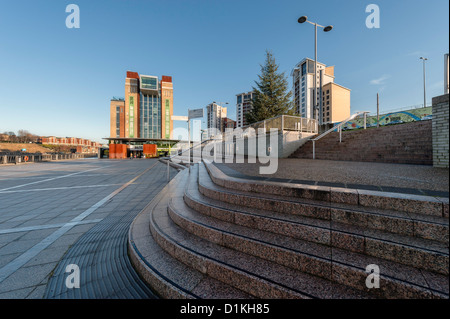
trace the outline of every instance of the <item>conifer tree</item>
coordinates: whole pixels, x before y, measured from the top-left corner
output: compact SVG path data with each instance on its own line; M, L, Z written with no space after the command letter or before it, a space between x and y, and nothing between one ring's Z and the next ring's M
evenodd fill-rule
M280 115L294 115L294 106L291 99L293 93L288 88L288 81L284 73L278 73L279 66L276 63L275 59L270 51L266 51L266 60L264 65L261 65L261 74L258 75L259 81L255 81L256 87L253 87L253 93L252 108L250 112L246 114L246 119L250 124Z

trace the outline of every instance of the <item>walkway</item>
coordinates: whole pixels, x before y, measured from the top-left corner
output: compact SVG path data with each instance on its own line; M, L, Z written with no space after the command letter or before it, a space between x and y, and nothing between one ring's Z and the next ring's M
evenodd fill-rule
M126 243L129 226L134 218L166 184L166 166L155 159L143 160L85 160L2 167L0 173L0 298L154 298L154 295L146 285L141 282L128 260ZM65 281L69 274L65 272L68 264L76 264L80 270L80 288L66 288ZM171 177L175 176L176 171L171 168Z

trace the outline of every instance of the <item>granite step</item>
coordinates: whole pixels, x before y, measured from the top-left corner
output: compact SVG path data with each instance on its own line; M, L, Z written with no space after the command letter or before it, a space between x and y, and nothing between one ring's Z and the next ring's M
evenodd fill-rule
M355 189L307 185L299 184L251 180L237 178L228 176L224 173L208 160L203 161L213 182L219 186L233 190L244 191L259 194L277 195L286 197L317 200L327 203L339 203L355 205L361 207L371 207L386 210L394 210L400 212L412 213L440 217L449 218L449 199L440 197L395 193Z
M368 294L297 270L232 249L215 244L208 239L203 239L181 228L168 216L167 212L158 211L154 213L151 228L152 233L162 247L175 258L210 277L223 282L256 298L306 299L329 298L360 299L374 298Z
M173 298L178 299L212 299L216 298L223 299L250 299L254 297L225 283L210 277L201 272L190 267L170 255L161 248L150 233L150 216L156 210L161 210L166 211L170 192L168 186L137 216L130 227L128 241L128 254L133 266L141 277L152 289L161 298L169 299ZM180 175L171 181L170 187L173 188L175 183L181 182Z
M304 240L310 242L347 250L393 261L400 263L441 273L448 274L448 244L424 239L390 233L383 231L345 224L333 221L316 219L296 215L279 213L265 210L259 210L222 202L203 196L195 186L197 181L195 179L186 190L184 200L187 206L205 215L238 225ZM195 176L191 177L193 181Z
M239 206L243 209L250 209L263 212L275 212L287 215L296 215L310 221L314 220L332 221L341 225L346 224L366 229L383 231L391 233L440 242L445 246L448 255L449 229L449 222L447 218L392 210L358 206L353 204L331 203L318 200L267 194L262 194L246 191L226 188L214 183L203 164L199 165L199 192L206 197L225 203Z
M181 198L172 198L168 206L169 216L180 227L199 237L223 246L298 270L364 291L368 291L365 285L367 274L365 270L368 264L377 264L382 270L382 288L373 292L377 297L390 298L448 298L448 277L428 272L385 260L322 245L291 238L284 236L233 224L201 214L187 207Z

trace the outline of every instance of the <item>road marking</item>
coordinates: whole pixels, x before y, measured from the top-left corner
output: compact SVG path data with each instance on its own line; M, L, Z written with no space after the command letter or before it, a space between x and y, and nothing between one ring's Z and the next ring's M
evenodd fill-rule
M58 190L70 189L83 188L87 188L104 187L121 185L123 184L105 184L103 185L95 185L75 186L70 186L64 187L50 188L34 189L24 190L4 191L0 191L0 194L23 192L34 192L39 191Z
M44 179L49 177L39 176L20 177L8 178L2 178L0 175L0 181L12 180L16 180L33 179ZM99 176L110 175L112 174L100 173L102 174L91 174L72 176L68 176L71 177L90 177L95 176L95 177ZM126 175L125 173L124 175Z
M65 225L65 223L61 223L57 224L53 224L39 225L33 226L21 227L6 229L0 230L0 235L20 232L24 232L38 230L48 229L55 228L59 228ZM77 225L87 224L96 223L100 222L103 219L95 219L91 220L86 220L78 222Z
M21 255L4 266L0 270L0 283L4 281L8 277L49 246L84 219L110 199L119 193L160 162L156 162L147 169L101 200L67 223L34 246L29 249Z
M2 189L0 189L0 191L4 191L21 187L35 184L58 179L75 175L81 174L87 172L96 170L101 169L106 167L108 166L103 166L105 167L99 167L84 171L78 172L51 178L39 181L33 182L28 183L11 187Z

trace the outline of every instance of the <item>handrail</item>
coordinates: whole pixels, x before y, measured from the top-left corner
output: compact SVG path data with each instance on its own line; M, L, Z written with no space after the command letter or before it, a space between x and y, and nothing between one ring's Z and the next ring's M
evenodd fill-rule
M194 147L198 147L207 142L212 140L214 139L208 139L203 141L200 144L194 145L191 147L189 144L189 148L185 150L184 150L180 153L176 152L178 153L174 155L168 157L167 162L167 180L169 183L170 179L170 167L169 167L171 159L174 157L179 156L184 153L189 151L189 160L188 158L189 166L189 171L191 162L190 154L194 154L191 152L191 148L193 150Z
M184 153L191 150L192 148L192 151L194 147L197 147L201 145L206 142L214 140L215 139L207 139L209 140L205 140L200 143L201 144L193 145L193 146L188 148L188 149L183 150L181 153L170 156L169 155L169 160L174 157L179 156ZM190 158L189 161L190 163Z
M330 133L340 128L345 124L350 121L363 114L366 114L371 112L365 111L361 112L358 112L350 116L350 117L336 125L327 131L323 133L317 137L311 140L316 141L320 139Z
M366 122L367 114L371 112L365 111L361 111L363 112L358 112L350 116L350 117L336 125L331 128L317 137L311 140L313 143L313 159L315 159L315 142L332 132L336 130L340 131L339 132L340 141L338 142L342 142L342 126L348 122L362 115L364 115L364 129L366 129Z

